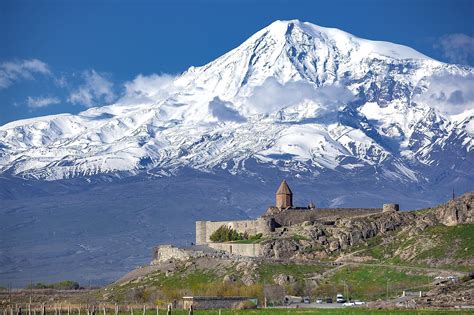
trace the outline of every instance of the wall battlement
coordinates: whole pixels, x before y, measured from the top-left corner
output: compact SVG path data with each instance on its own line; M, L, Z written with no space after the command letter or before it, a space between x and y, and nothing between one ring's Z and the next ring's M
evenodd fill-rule
M296 209L288 209L272 215L268 217L274 218L277 227L282 226L290 226L294 224L299 224L306 221L314 222L321 220L330 218L343 217L354 217L380 213L384 210L381 208L316 208L312 209L298 208Z

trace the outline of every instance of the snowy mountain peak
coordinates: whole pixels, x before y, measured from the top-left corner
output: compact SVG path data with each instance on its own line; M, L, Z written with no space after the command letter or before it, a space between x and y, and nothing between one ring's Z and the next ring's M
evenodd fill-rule
M134 174L145 171L169 175L182 168L191 168L202 171L223 171L233 174L252 174L259 171L249 169L248 164L311 176L331 174L345 182L362 174L370 179L426 185L431 184L442 178L453 180L472 169L474 144L471 120L452 119L437 109L431 107L433 94L437 103L449 101L449 97L440 97L448 93L460 93L458 84L454 88L445 84L473 79L473 68L445 64L429 58L410 48L392 43L362 39L340 30L322 27L309 23L292 20L275 22L256 33L239 46L206 65L190 69L145 100L129 101L104 107L91 109L77 115L59 115L14 122L0 127L0 173L30 178L56 179L104 174ZM463 113L456 113L458 117L468 117Z
M211 88L213 93L219 95L223 99L228 100L238 95L243 96L250 95L254 87L262 85L267 78L275 78L281 85L292 81L307 80L317 86L333 84L345 76L357 71L360 64L380 60L389 62L422 63L427 66L438 67L442 64L408 47L387 42L366 40L337 29L321 27L307 22L301 22L297 20L277 21L259 31L239 46L207 65L188 71L179 81L181 85Z

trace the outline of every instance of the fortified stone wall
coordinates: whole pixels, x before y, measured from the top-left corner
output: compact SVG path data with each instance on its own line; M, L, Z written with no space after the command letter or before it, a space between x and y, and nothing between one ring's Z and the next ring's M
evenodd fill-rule
M245 232L249 235L255 235L261 233L265 235L270 232L274 230L273 220L260 218L256 220L225 221L196 221L196 245L200 245L205 244L211 242L210 237L217 229L224 225L225 225L241 233L245 233Z
M262 250L260 244L250 244L228 243L209 243L208 246L212 248L217 250L221 250L232 254L237 255L249 257L257 257L261 256Z
M185 260L186 259L190 257L190 253L187 251L183 249L178 248L171 245L164 245L160 246L157 246L154 250L154 258L151 264L153 265L154 264L171 259Z
M382 208L322 208L308 209L302 208L304 209L289 209L273 215L272 216L277 224L281 226L288 226L293 224L297 224L301 223L305 221L315 221L327 218L338 217L350 217L380 213L383 211Z
M398 204L394 204L390 203L391 204L384 204L383 207L383 212L388 212L399 211L399 206Z

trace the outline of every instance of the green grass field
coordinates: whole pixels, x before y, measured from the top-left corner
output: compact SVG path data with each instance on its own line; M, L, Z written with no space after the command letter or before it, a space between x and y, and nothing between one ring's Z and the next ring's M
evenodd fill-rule
M399 295L403 290L415 288L422 290L426 289L432 280L432 277L418 273L409 273L400 270L394 267L362 266L348 266L340 269L329 277L322 285L313 292L313 295L321 297L334 296L338 293L345 293L354 299L359 299L368 301L386 297L387 293L387 283L389 296Z
M441 260L448 257L449 259L461 260L474 256L474 224L463 224L455 226L448 226L440 225L429 227L414 238L402 233L394 234L394 240L387 244L382 242L382 238L379 236L372 238L367 241L367 245L359 245L354 247L349 251L356 252L358 256L366 256L373 257L375 262L409 266L426 267L466 271L472 271L472 266L460 264L460 263L445 265L441 264L433 265L427 262L434 260ZM418 253L408 261L397 253L411 251Z
M431 310L418 310L414 311L402 310L379 310L357 309L353 309L347 308L349 309L269 309L247 310L230 310L222 311L220 315L268 315L291 314L289 315L303 314L307 315L314 314L337 315L335 314L372 315L370 314L379 315L398 315L433 314L472 314L472 312L463 311ZM206 311L196 311L195 314L218 315L220 312L213 310ZM188 313L182 313L183 315Z
M269 283L273 283L273 276L280 274L284 274L293 276L297 280L303 280L307 274L319 273L333 267L331 267L320 265L290 264L280 263L266 263L261 265L259 269L260 279L261 282Z
M463 310L381 310L375 310L363 308L350 308L328 309L275 309L270 308L266 309L244 310L221 310L219 314L219 310L195 310L194 315L273 315L282 315L286 314L291 315L296 315L300 314L309 315L313 314L332 315L340 314L357 315L407 315L452 314L460 315L469 314L473 314L473 311ZM173 310L171 315L188 315L188 310ZM160 308L159 315L166 315L166 310ZM145 315L156 315L156 311L148 311ZM134 314L138 315L142 315L141 311L136 310ZM130 315L130 313L119 313L119 315ZM47 313L47 315L58 315L53 313ZM102 315L102 312L97 312L96 315ZM77 315L77 313L73 313L70 315ZM108 313L108 315L113 315L112 313Z

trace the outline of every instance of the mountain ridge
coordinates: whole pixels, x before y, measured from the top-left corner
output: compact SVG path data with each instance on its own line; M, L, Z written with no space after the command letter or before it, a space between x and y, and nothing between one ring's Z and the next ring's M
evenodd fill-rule
M238 47L206 65L196 68L192 67L174 80L168 94L150 103L130 105L113 105L90 109L77 115L64 114L13 122L0 127L2 137L0 171L18 176L50 180L124 171L132 174L152 168L169 169L185 166L209 171L216 167L223 167L231 161L235 164L252 156L262 161L277 164L286 160L268 158L268 153L272 156L294 156L293 162L308 162L317 173L323 163L331 169L338 166L337 159L355 159L355 163L346 167L370 166L373 159L386 160L386 156L395 155L399 160L391 166L403 165L397 172L399 177L406 177L403 169L420 174L407 176L412 179L428 177L410 164L414 160L423 164L432 163L433 152L449 138L458 147L471 153L474 141L469 131L470 121L462 121L454 127L454 123L428 107L411 101L425 78L427 69L433 72L474 73L474 69L444 64L429 58L407 47L390 43L364 40L339 30L325 28L293 20L275 22L255 34ZM304 139L292 144L283 139L285 128L299 133L298 124L317 128ZM259 145L249 146L242 142L238 127L240 123L261 139L252 139ZM334 152L329 154L309 138L320 138ZM216 162L209 161L207 151L209 147L220 155ZM223 146L228 151L240 150L247 153L230 155L218 149ZM325 122L324 119L335 113L337 118ZM436 133L429 139L429 133Z

